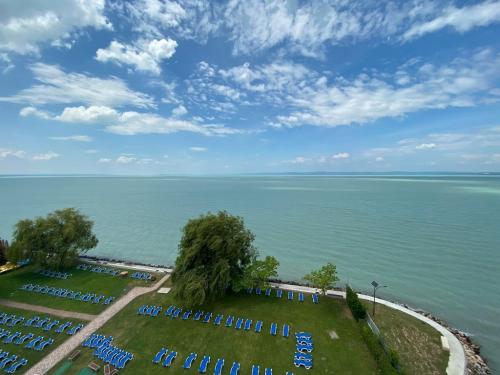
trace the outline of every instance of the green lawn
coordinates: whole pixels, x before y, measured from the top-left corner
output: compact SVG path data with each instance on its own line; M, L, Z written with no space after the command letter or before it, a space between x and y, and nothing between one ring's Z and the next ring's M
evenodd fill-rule
M376 304L376 314L374 320L381 332L387 344L392 348L397 351L406 374L411 375L445 375L449 356L449 353L442 349L440 338L441 334L429 325L413 317L382 305ZM371 310L372 304L364 300L363 302L369 310L371 315Z
M258 320L264 320L263 332L243 331L225 327L224 323L219 327L215 326L212 321L207 324L191 319L185 321L178 319L173 320L164 316L164 312L168 306L175 303L171 295L149 294L136 300L123 310L98 332L115 337L114 344L133 353L135 357L120 374L155 374L166 373L175 374L198 373L198 366L203 355L210 355L212 360L207 373L212 373L217 358L225 358L224 374L228 373L233 361L241 362L240 374L249 374L253 363L260 365L262 375L266 367L272 368L274 374L283 374L287 371L292 371L296 374L336 374L351 375L378 374L376 364L359 334L359 330L344 301L328 298L320 298L320 304L312 304L310 296L304 303L271 297L251 295L245 295L229 296L219 302L204 306L202 310L252 319L254 323ZM271 322L291 324L291 333L298 331L312 332L315 348L313 352L314 366L310 371L293 367L293 357L295 350L295 341L293 337L271 336L269 330ZM177 351L178 355L171 368L166 369L159 365L152 365L151 360L162 347ZM93 360L102 365L102 361L94 358L91 349L84 348L82 354L66 374L76 374ZM163 306L163 312L156 318L138 316L136 312L138 307L145 303ZM190 371L182 369L183 361L190 352L196 352L199 357ZM337 340L330 337L333 332L338 336Z
M36 336L42 336L45 338L52 338L56 341L51 345L47 347L42 351L37 351L23 348L30 341L26 341L25 345L6 344L0 339L0 350L6 351L12 354L16 354L19 359L24 358L29 361L27 366L22 367L18 373L22 373L37 362L46 355L71 336L66 333L68 329L60 334L54 332L57 326L50 331L44 331L43 328L29 327L24 327L24 322L20 322L12 328L6 325L0 325L0 329L6 329L12 333L19 331L23 334L31 332ZM51 316L46 314L38 314L27 311L0 306L0 313L4 312L9 314L13 314L25 317L25 321L34 316L37 315L42 318L47 316L53 319L58 320L62 323L68 321L72 321L74 326L80 322L78 320Z
M94 314L99 313L107 307L106 305L55 297L50 295L20 290L20 286L27 283L33 283L58 287L66 288L77 291L95 293L110 296L119 297L135 286L141 286L150 285L150 282L136 280L129 277L125 278L118 276L113 276L86 271L78 270L74 268L68 271L73 276L66 280L47 277L34 272L37 270L34 266L28 266L0 276L0 298L3 298L15 301L40 305L52 308Z

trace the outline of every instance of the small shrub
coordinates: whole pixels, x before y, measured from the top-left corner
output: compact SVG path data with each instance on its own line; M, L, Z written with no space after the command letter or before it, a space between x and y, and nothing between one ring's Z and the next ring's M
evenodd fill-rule
M383 347L379 339L371 330L368 325L364 323L360 323L360 328L361 334L366 344L376 361L380 371L380 375L398 375L398 371L396 369L392 364L392 355L388 356L385 352ZM395 353L397 359L397 354L393 351L389 351Z

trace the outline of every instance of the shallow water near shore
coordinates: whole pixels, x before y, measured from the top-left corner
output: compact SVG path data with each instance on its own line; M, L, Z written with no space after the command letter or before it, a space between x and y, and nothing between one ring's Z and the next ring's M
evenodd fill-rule
M422 308L447 321L453 326L472 334L481 345L494 373L500 371L500 301L498 294L500 259L500 177L435 176L418 177L247 176L233 177L0 177L0 236L10 239L14 224L20 219L43 215L61 207L77 207L95 221L95 231L100 239L99 247L87 254L169 265L174 263L182 226L190 218L206 212L224 209L244 217L246 224L256 234L256 245L262 255L275 255L280 261L280 278L285 279L300 279L304 274L328 261L335 262L343 282L347 281L360 290L368 291L372 280L389 286L379 292L380 297Z

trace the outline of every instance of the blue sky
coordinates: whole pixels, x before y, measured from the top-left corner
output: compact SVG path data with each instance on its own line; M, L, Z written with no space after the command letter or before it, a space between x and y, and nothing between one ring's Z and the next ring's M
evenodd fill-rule
M98 0L0 1L0 174L29 174L34 173L193 174L310 171L500 171L500 1L308 1L272 1L232 0L228 2L144 0L125 2Z

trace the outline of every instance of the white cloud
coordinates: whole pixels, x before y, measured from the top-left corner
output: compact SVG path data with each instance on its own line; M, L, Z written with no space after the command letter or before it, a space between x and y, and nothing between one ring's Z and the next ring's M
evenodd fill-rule
M434 143L422 143L420 144L415 146L415 149L420 150L425 150L432 149L436 148L436 144Z
M86 152L84 153L89 154L95 154L99 153L99 151L95 149L89 149L84 151Z
M134 157L129 155L125 155L124 153L124 155L120 155L116 160L117 163L122 164L129 164L137 161L138 160Z
M60 154L50 151L49 152L41 154L36 155L31 158L35 161L46 161L58 158L60 157Z
M51 140L63 141L67 141L86 142L91 142L92 140L93 139L89 136L85 135L75 135L73 136L64 136L54 137L50 137Z
M465 107L472 106L483 100L500 75L500 55L490 50L482 50L466 59L458 58L440 67L436 67L430 64L414 65L410 68L414 81L404 86L397 84L391 80L392 74L374 73L370 76L366 74L361 74L353 80L348 80L343 77L337 77L331 84L323 77L304 85L290 85L285 98L289 106L295 108L290 114L278 116L271 124L276 127L310 125L332 127L343 125L368 123L384 117L399 117L409 113L427 109L442 109L450 107Z
M37 117L43 119L50 119L53 117L48 112L41 110L31 106L29 106L21 109L20 113L19 111L20 116L25 117L31 117L29 116Z
M90 106L88 107L81 106L77 107L68 107L64 108L63 112L58 116L54 117L54 119L64 122L81 123L108 123L112 121L116 121L118 117L118 112L111 108L104 106Z
M4 67L1 69L3 74L7 73L15 67L7 53L0 53L0 67L3 63Z
M26 152L22 150L11 150L13 149L0 148L0 158L14 157L19 158L23 158L26 156Z
M182 105L180 105L172 110L172 115L175 117L180 117L188 113L187 109Z
M0 19L0 50L9 51L23 54L28 53L38 53L41 45L53 41L71 38L75 33L88 27L99 29L112 29L111 24L104 15L105 0L92 0L88 1L74 0L55 0L51 1L3 1L1 6Z
M93 106L106 106L110 107L128 105L145 108L154 106L154 101L149 95L129 89L126 83L118 78L114 77L103 79L88 74L74 73L67 73L58 66L39 63L35 63L31 67L35 80L39 82L31 87L23 90L14 95L7 97L0 97L0 102L26 103L30 105L61 104L71 104L75 103Z
M500 21L500 1L485 1L485 2L459 8L452 6L446 8L436 17L425 22L414 24L404 33L403 38L408 39L419 37L425 34L435 32L446 27L451 27L461 33L468 31L474 27L483 26Z
M348 159L350 156L350 154L346 152L342 152L335 154L331 157L334 159Z
M132 44L123 44L117 41L112 41L108 47L104 49L98 49L96 53L96 60L103 62L113 62L119 65L131 65L138 71L146 71L158 75L162 72L160 65L163 60L171 58L174 54L178 43L174 40L161 38L163 39L144 40L140 40Z
M193 147L189 147L189 150L195 152L204 152L208 150L207 148L203 147L191 146Z
M98 163L111 163L112 161L112 159L108 158L100 158L99 160L98 158Z
M384 161L384 158L381 156L379 156L375 158L375 161L379 162Z

